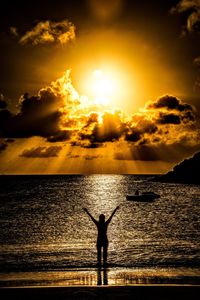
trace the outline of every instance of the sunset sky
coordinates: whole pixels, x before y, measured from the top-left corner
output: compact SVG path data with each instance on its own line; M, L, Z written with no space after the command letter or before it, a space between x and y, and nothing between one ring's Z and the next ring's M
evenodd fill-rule
M0 168L0 174L47 173L160 173L167 172L178 162L200 150L200 0L139 0L105 0L9 1L2 0L1 4L0 17Z

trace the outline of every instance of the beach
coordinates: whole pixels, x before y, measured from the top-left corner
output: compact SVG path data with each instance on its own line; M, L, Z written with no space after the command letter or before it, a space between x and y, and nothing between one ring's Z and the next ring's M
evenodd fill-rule
M82 300L103 299L130 299L141 300L145 299L162 300L175 300L179 299L184 300L188 299L192 300L194 299L198 299L198 295L200 291L200 286L182 285L139 285L137 286L126 286L104 287L92 287L88 286L84 287L48 287L40 288L36 287L26 288L7 288L1 289L1 299L31 299L45 300L62 299Z

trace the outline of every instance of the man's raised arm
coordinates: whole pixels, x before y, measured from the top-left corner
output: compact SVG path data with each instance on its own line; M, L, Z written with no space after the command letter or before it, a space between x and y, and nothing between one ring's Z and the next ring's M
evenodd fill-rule
M110 223L114 215L119 208L119 207L118 205L112 213L108 220L106 222L108 225Z
M88 215L91 219L97 226L98 222L99 221L95 220L95 219L89 212L87 209L88 208L83 208L83 209Z

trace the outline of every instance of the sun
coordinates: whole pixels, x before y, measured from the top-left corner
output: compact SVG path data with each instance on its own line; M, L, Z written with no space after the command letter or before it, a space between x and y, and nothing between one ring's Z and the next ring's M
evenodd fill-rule
M134 83L134 79L132 77L130 85L129 78L129 73L125 72L122 66L104 63L99 68L95 68L95 66L88 66L80 72L81 75L77 85L80 94L86 96L89 104L94 106L94 109L98 109L102 111L109 109L122 109L127 108L127 102L130 97L129 92L133 90Z
M114 93L116 88L114 80L110 77L106 73L99 69L97 69L93 71L92 81L91 86L92 84L92 90L95 104L102 105L108 105L110 104L110 100Z

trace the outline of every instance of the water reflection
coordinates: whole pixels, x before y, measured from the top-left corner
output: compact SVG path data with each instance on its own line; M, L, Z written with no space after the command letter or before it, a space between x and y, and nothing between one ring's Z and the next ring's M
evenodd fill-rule
M91 270L81 270L41 272L15 272L0 274L0 286L3 287L8 286L12 287L17 286L82 286L97 286L108 285L112 286L129 285L152 284L183 284L200 285L200 274L199 269L176 269L128 269L98 268Z
M108 285L108 269L106 267L102 269L100 267L98 268L97 269L97 285L102 285L102 278L103 280L103 285Z
M93 211L100 212L98 211L103 210L104 212L109 214L110 210L115 207L117 206L118 200L121 196L123 193L122 188L123 190L123 186L122 182L124 181L124 177L119 175L118 176L114 175L106 176L108 175L92 175L90 176L85 176L84 181L84 188L83 192L85 197L87 198L90 205L92 204L92 207Z

